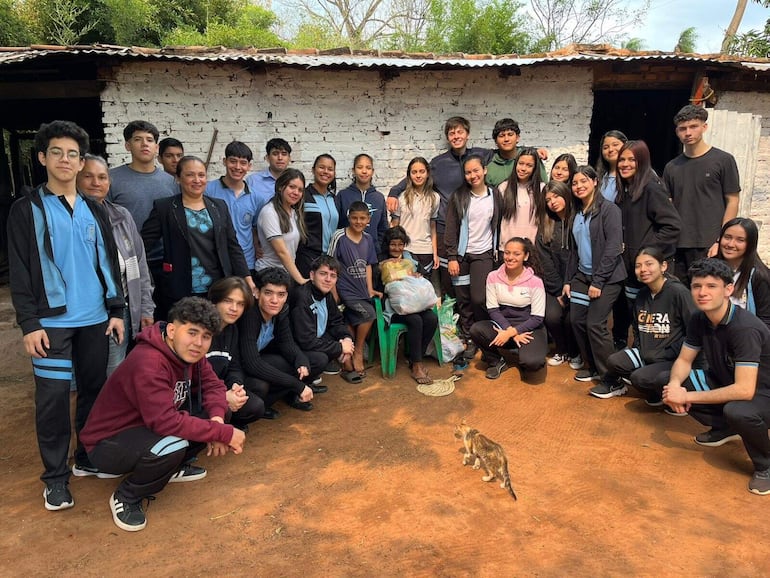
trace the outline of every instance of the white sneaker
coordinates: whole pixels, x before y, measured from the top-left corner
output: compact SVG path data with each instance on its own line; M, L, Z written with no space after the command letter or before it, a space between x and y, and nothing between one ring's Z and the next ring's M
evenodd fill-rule
M579 355L569 359L569 364L570 368L574 370L578 370L582 369L584 364L581 356Z
M562 364L567 361L567 354L560 354L558 353L548 359L547 362L549 366L558 366Z

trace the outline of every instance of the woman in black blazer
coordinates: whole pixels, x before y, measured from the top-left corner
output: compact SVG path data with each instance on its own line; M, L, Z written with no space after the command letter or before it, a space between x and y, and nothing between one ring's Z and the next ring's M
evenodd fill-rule
M164 320L171 305L183 297L193 295L205 297L211 284L224 277L233 276L244 277L253 291L253 282L242 251L237 239L225 201L204 196L207 180L206 167L202 160L194 156L184 156L177 165L177 179L181 191L180 195L156 200L151 213L144 225L141 234L146 248L151 247L158 239L162 239L164 255L161 276L155 280L156 320Z

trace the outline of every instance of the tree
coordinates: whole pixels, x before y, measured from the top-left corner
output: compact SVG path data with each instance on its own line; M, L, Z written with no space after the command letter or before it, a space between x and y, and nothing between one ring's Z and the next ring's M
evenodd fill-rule
M644 40L638 37L634 37L624 41L621 45L621 48L636 52L644 50L646 44Z
M391 22L392 33L384 44L386 48L411 52L417 52L426 49L424 40L429 21L432 0L390 0L394 13Z
M751 30L742 34L736 34L733 38L731 44L728 48L728 52L735 55L765 58L770 58L770 19L767 20L763 30Z
M247 47L255 47L259 48L283 46L284 42L271 30L277 23L277 16L270 11L260 6L248 5L237 14L235 22L227 23L217 19L209 22L207 28L202 32L190 26L178 27L163 37L163 45L190 45L223 46L238 48Z
M748 3L748 0L737 0L736 7L732 18L726 30L724 38L721 47L721 53L725 53L727 52L738 29Z
M695 47L698 36L695 27L689 27L682 31L675 47L674 48L674 52L687 53L693 53L697 51Z
M626 30L642 23L650 4L650 0L530 0L530 9L534 19L534 33L539 38L538 46L546 50L553 50L572 43L589 44L604 42L619 44Z
M522 18L517 13L522 5L513 0L431 0L425 44L427 50L433 52L456 52L486 54L499 54L526 53L530 47L530 37L524 29Z
M293 11L305 15L301 25L309 24L317 26L328 31L328 36L343 39L345 45L358 49L368 48L388 38L393 32L392 23L396 17L402 16L394 11L389 0L297 0L290 3Z
M0 45L5 46L24 46L33 42L34 40L32 31L20 12L17 3L12 0L0 0Z
M735 12L726 32L721 48L721 53L729 53L739 55L762 57L770 57L770 18L766 22L763 30L751 30L742 34L738 34L737 31L743 16L746 6L746 0L738 0ZM755 0L753 1L765 7L770 7L770 0Z
M321 50L326 50L343 47L348 45L347 39L336 35L331 31L323 26L309 23L303 23L299 28L296 34L290 43L291 47L302 49L315 48Z
M92 3L87 0L27 0L22 8L38 40L46 43L62 45L71 45L79 43L83 38L99 24L99 18L94 18L90 12Z
M154 44L159 34L160 30L157 24L158 7L149 0L103 0L106 8L107 18L111 26L115 43L122 45L143 45Z

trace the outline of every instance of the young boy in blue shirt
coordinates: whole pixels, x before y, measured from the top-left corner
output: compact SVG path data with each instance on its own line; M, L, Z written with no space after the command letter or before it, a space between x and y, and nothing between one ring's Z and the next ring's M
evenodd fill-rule
M347 216L349 224L346 228L337 230L333 236L327 253L336 258L341 264L340 272L336 287L337 297L345 306L344 316L347 322L352 328L351 332L354 336L353 368L361 377L365 377L365 365L363 355L366 338L376 317L375 311L371 298L383 296L380 292L374 290L372 266L378 263L374 240L365 230L370 220L369 206L361 201L355 201L350 206Z
M70 472L67 462L71 431L69 398L73 372L77 382L76 430L78 435L106 378L109 338L119 343L124 339L123 313L126 305L122 291L116 247L109 219L103 207L79 193L76 187L76 177L84 165L84 155L88 151L89 137L82 128L70 121L55 121L42 125L35 138L38 160L47 170L47 181L12 205L8 224L11 296L27 353L31 356L35 383L36 428L39 449L44 466L42 481L47 485L43 493L46 510L61 510L75 505L68 487ZM72 473L80 476L105 475L92 466L79 439Z

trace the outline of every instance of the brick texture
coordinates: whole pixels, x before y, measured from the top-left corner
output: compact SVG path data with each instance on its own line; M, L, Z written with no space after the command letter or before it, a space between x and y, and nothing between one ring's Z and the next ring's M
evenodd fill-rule
M129 161L123 145L122 130L129 120L145 119L155 123L163 136L173 136L184 142L186 152L205 157L215 128L218 132L209 176L219 175L225 145L235 138L248 144L255 153L254 170L262 170L265 141L278 135L293 144L293 165L308 176L314 157L329 152L336 158L338 182L347 184L354 155L365 151L375 160L375 185L384 193L404 176L408 161L417 154L430 158L447 148L442 132L444 119L459 114L471 121L471 146L494 147L490 132L497 118L512 117L522 125L522 144L547 147L553 156L570 151L582 162L586 160L592 102L591 69L565 66L526 67L519 76L501 76L496 70L486 69L443 71L402 71L393 78L384 78L378 71L306 70L285 67L251 70L235 64L127 63L101 71L101 77L107 80L102 99L107 151L111 166Z

